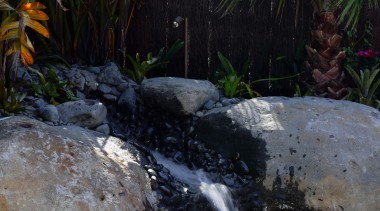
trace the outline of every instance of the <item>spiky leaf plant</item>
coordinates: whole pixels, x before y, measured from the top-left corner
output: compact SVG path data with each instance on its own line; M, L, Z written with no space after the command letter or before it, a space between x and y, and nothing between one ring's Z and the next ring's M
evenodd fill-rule
M353 79L355 83L357 88L353 88L354 94L358 95L360 103L375 107L375 104L376 98L375 94L378 89L380 85L380 79L377 78L380 71L379 65L374 66L371 70L367 69L363 70L360 70L360 76L351 66L347 65L346 68L348 72L351 76Z
M24 3L21 1L15 9L8 3L3 0L0 4L0 9L2 10L15 11L3 20L0 27L0 35L1 47L5 41L9 41L9 46L4 55L9 56L16 53L20 55L20 60L23 65L28 66L34 63L32 53L35 53L33 45L28 36L26 32L26 27L30 28L47 38L49 38L49 31L38 21L44 21L49 19L48 15L41 10L47 8L39 2Z

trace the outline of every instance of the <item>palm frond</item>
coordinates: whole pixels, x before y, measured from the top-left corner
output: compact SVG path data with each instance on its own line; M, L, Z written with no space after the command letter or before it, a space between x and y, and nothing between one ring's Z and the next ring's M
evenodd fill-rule
M315 14L323 10L327 10L333 7L342 6L342 12L340 16L340 23L344 23L346 27L353 29L357 27L360 17L361 17L364 3L367 2L369 8L377 8L380 0L370 0L366 1L362 0L313 0L309 2L313 5L314 11ZM221 0L215 10L217 13L221 13L221 18L231 13L236 10L239 4L249 1L250 5L248 9L253 12L257 4L257 0L245 0L247 1L239 0ZM284 0L276 0L277 6L276 15L281 17L286 7L285 6L288 1ZM295 25L296 27L300 6L301 0L296 0Z

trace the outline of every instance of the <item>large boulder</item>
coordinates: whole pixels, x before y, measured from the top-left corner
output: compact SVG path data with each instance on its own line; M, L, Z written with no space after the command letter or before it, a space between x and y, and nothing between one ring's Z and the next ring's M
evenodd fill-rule
M149 210L155 208L155 198L152 194L146 173L142 167L137 163L138 151L132 146L114 137L107 137L76 126L62 127L51 127L41 122L23 117L0 118L0 210Z
M212 110L196 123L195 130L199 139L223 154L228 155L237 151L250 167L261 179L263 187L268 190L287 194L289 199L295 203L304 204L308 207L324 210L380 210L380 112L370 107L350 102L311 97L300 98L268 97L243 101L239 104Z
M68 123L72 123L82 127L86 127L91 128L95 127L101 124L106 118L107 113L107 109L100 101L86 99L86 100L71 101L63 103L57 106L58 113L61 120Z
M159 107L175 114L182 115L188 115L199 110L208 100L212 100L217 101L219 98L219 94L217 90L213 84L208 81L169 77L158 77L160 78L155 78L144 80L142 84L141 90L144 101L154 106Z

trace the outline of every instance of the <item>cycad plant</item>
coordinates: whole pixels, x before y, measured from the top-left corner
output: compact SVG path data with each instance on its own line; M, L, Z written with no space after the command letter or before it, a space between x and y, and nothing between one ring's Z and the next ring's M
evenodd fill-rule
M348 91L344 83L344 75L341 69L341 64L346 56L345 52L340 49L340 45L342 38L337 32L339 9L338 9L333 12L322 12L318 14L314 30L311 31L312 39L311 44L305 46L309 58L306 62L306 68L311 71L313 80L308 82L312 85L312 89L315 95L323 97L328 97L334 99L342 99L348 95Z

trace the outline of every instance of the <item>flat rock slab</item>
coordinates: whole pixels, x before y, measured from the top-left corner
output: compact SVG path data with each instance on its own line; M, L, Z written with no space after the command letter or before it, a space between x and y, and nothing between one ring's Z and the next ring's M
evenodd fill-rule
M161 77L157 78L148 79L144 80L142 84L141 90L144 101L151 105L179 115L188 115L197 111L209 100L213 100L215 101L219 100L219 95L218 91L213 84L208 81L204 80L197 80L180 78L170 77Z
M133 146L129 145L114 137L102 136L98 133L75 126L63 127L52 127L41 122L23 117L0 118L0 210L154 210L156 201L152 194L147 176L144 170L137 162L137 151Z
M243 101L239 104L212 110L197 122L195 128L198 138L225 155L240 152L242 158L262 179L262 185L267 189L279 194L286 194L289 200L298 203L317 209L328 210L380 210L380 112L370 107L347 101L337 101L328 99L312 97L298 98L272 97L266 97Z

